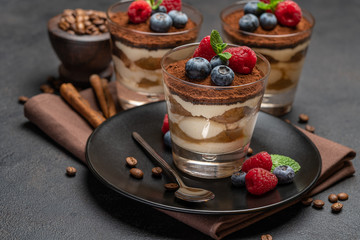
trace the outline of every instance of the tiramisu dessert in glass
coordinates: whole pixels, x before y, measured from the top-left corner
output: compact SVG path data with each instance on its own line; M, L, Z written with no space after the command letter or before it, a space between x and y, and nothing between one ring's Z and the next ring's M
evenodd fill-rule
M266 89L261 109L262 110L277 116L283 115L291 110L295 95L296 90L304 62L306 53L310 43L310 39L315 22L313 17L308 11L301 9L295 1L287 0L283 1L279 0L262 0L263 2L256 1L250 2L238 2L223 9L220 15L224 37L227 41L235 44L248 46L265 56L269 61L271 65L271 72Z
M219 33L214 29L210 36L206 36L198 43L183 45L172 50L164 56L161 63L162 67L165 92L170 129L174 164L182 171L193 176L211 179L229 177L233 172L238 171L246 155L252 135L264 93L266 82L270 72L270 65L266 58L247 47L227 44L223 43Z
M118 84L118 94L121 105L125 109L141 105L148 102L162 100L163 98L163 87L160 63L161 59L166 52L180 45L195 42L202 23L202 16L199 11L188 5L181 3L181 0L160 0L156 1L152 0L140 0L136 1L121 1L111 6L107 12L109 32L111 36L112 54Z

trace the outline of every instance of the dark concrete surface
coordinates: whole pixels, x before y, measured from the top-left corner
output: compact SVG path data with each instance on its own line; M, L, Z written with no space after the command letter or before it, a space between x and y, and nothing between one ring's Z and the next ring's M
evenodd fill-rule
M39 86L44 83L48 75L57 76L59 61L51 48L46 31L47 21L67 8L78 8L104 10L114 2L109 0L80 0L76 1L64 0L1 1L0 14L1 23L0 40L0 82L1 110L0 141L0 239L180 239L210 239L209 237L152 208L124 197L107 188L96 179L83 164L44 134L23 116L23 106L17 102L18 96L23 95L30 97L40 93ZM356 0L340 1L318 0L320 1L303 0L298 3L313 13L316 19L316 25L298 89L293 110L284 117L296 123L299 113L307 113L310 117L310 124L316 127L316 134L347 146L359 151L360 147L360 56L360 2ZM336 215L331 213L329 204L322 210L318 210L298 204L231 235L225 239L259 239L262 234L271 234L274 239L360 239L360 212L359 208L360 190L360 181L357 172L355 176L342 181L315 197L325 201L330 193L346 192L351 196L344 204L342 212ZM195 1L185 0L200 9L204 15L204 22L199 39L208 34L213 29L221 29L218 17L220 9L234 1L221 1L209 0ZM74 179L65 176L65 168L71 164L79 171ZM360 168L359 157L355 157L354 163L356 170Z

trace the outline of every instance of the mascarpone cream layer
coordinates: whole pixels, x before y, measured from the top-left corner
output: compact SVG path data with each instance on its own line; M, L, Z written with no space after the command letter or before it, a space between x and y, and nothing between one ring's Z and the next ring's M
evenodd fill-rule
M115 43L116 47L120 49L128 58L130 60L134 62L142 58L146 58L150 57L157 58L162 58L165 53L172 49L165 49L149 50L145 48L141 48L131 47L122 43L119 41L115 41Z

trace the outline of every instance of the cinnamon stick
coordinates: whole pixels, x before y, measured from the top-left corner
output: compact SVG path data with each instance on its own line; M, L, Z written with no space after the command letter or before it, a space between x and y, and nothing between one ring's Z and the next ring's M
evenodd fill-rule
M60 93L61 95L66 101L70 105L82 116L95 128L105 121L105 118L98 112L91 108L91 107L88 101L83 98L76 89L71 83L63 83L60 87Z
M110 117L116 114L116 108L115 103L113 99L109 89L108 82L106 79L101 79L102 85L102 86L104 93L108 109L108 117Z
M99 104L102 111L106 119L116 114L116 109L115 104L111 95L110 90L109 92L108 81L105 79L101 79L98 75L94 74L90 76L90 83L94 91Z

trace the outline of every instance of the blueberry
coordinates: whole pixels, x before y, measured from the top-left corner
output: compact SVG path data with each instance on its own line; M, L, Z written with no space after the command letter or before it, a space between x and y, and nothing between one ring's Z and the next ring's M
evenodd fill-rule
M232 174L231 179L232 184L236 187L244 187L245 185L245 178L246 174L245 172L239 171L240 172L236 172Z
M211 79L214 84L218 86L226 86L230 85L233 81L235 76L233 70L227 66L223 65L218 65L220 66L216 66L211 72Z
M253 32L257 29L259 25L259 21L257 17L253 14L247 14L242 17L241 17L239 21L239 25L240 29L244 31Z
M159 12L166 13L167 13L167 10L165 6L160 6L156 9L153 9L151 13L151 15L152 15Z
M223 60L217 55L215 55L211 60L210 62L211 66L211 68L215 68L216 66L223 65L227 65L229 64L229 60L223 61L225 60Z
M286 165L281 165L283 166L279 166L274 169L273 173L278 179L278 183L280 184L284 184L292 182L295 176L295 172L294 171L291 167Z
M164 135L164 143L166 147L170 148L172 147L172 143L171 138L170 131L167 131Z
M277 24L277 20L276 16L272 13L264 13L260 16L259 20L261 27L266 30L271 30L275 28Z
M173 23L173 26L177 28L184 28L187 22L188 22L188 18L186 14L180 11L175 10L171 10L168 14L172 19Z
M211 66L209 62L209 61L204 58L198 57L196 57L189 60L188 60L185 66L186 76L190 78L191 79L195 79L199 80L204 79L210 74L211 70Z
M170 16L168 14L164 13L154 13L150 18L150 29L156 32L165 33L163 32L168 32L170 28L172 25L172 20Z
M245 4L244 9L244 13L246 14L250 13L255 15L258 16L259 16L265 11L259 8L258 9L258 5L259 1L251 1L253 2L249 2Z

